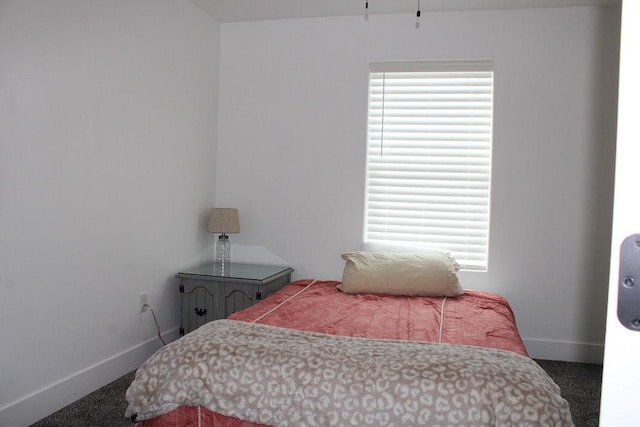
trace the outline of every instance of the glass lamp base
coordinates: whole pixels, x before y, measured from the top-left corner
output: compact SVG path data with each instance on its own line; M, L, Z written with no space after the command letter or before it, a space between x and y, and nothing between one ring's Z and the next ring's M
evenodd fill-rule
M227 235L221 234L216 242L215 249L215 263L228 264L230 261L230 255L231 247L230 242Z

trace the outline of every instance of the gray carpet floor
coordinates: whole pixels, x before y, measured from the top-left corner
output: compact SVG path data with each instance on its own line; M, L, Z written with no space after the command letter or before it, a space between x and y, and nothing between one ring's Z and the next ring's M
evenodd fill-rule
M126 390L133 379L134 373L132 372L64 408L32 425L36 427L81 427L96 426L115 427L122 426L133 427L132 423L123 416L126 406L124 395ZM598 427L602 370L602 365L536 360L540 365L554 380L561 388L563 397L569 402L574 423L578 427Z

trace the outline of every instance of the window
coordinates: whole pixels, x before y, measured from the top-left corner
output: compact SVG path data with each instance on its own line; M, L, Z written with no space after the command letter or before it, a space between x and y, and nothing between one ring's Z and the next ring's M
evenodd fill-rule
M369 103L366 194L364 241L426 246L449 250L463 269L486 271L488 262L493 93L493 66L491 62L375 63L371 65Z

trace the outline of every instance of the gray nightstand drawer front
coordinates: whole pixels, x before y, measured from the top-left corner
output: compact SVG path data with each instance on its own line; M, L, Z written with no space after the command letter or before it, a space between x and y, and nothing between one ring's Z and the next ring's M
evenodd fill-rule
M255 265L249 264L233 264L223 273L214 264L207 264L176 274L180 281L181 303L181 334L188 333L210 321L225 318L235 312L248 307L265 298L270 294L278 290L291 281L292 268L288 267Z
M219 319L219 299L210 286L210 282L193 280L195 281L185 281L184 286L183 302L182 325L186 330L191 331L210 321Z
M227 317L233 313L248 307L254 304L258 301L259 291L260 286L238 284L234 283L224 283L224 299L223 303L224 309L224 316Z

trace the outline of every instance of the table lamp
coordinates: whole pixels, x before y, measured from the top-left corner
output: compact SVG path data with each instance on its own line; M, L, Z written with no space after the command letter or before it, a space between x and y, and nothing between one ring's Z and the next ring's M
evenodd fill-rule
M232 208L212 208L210 212L208 227L208 232L221 233L215 245L215 261L222 264L226 264L230 262L231 245L227 234L239 233L239 222L238 209Z

